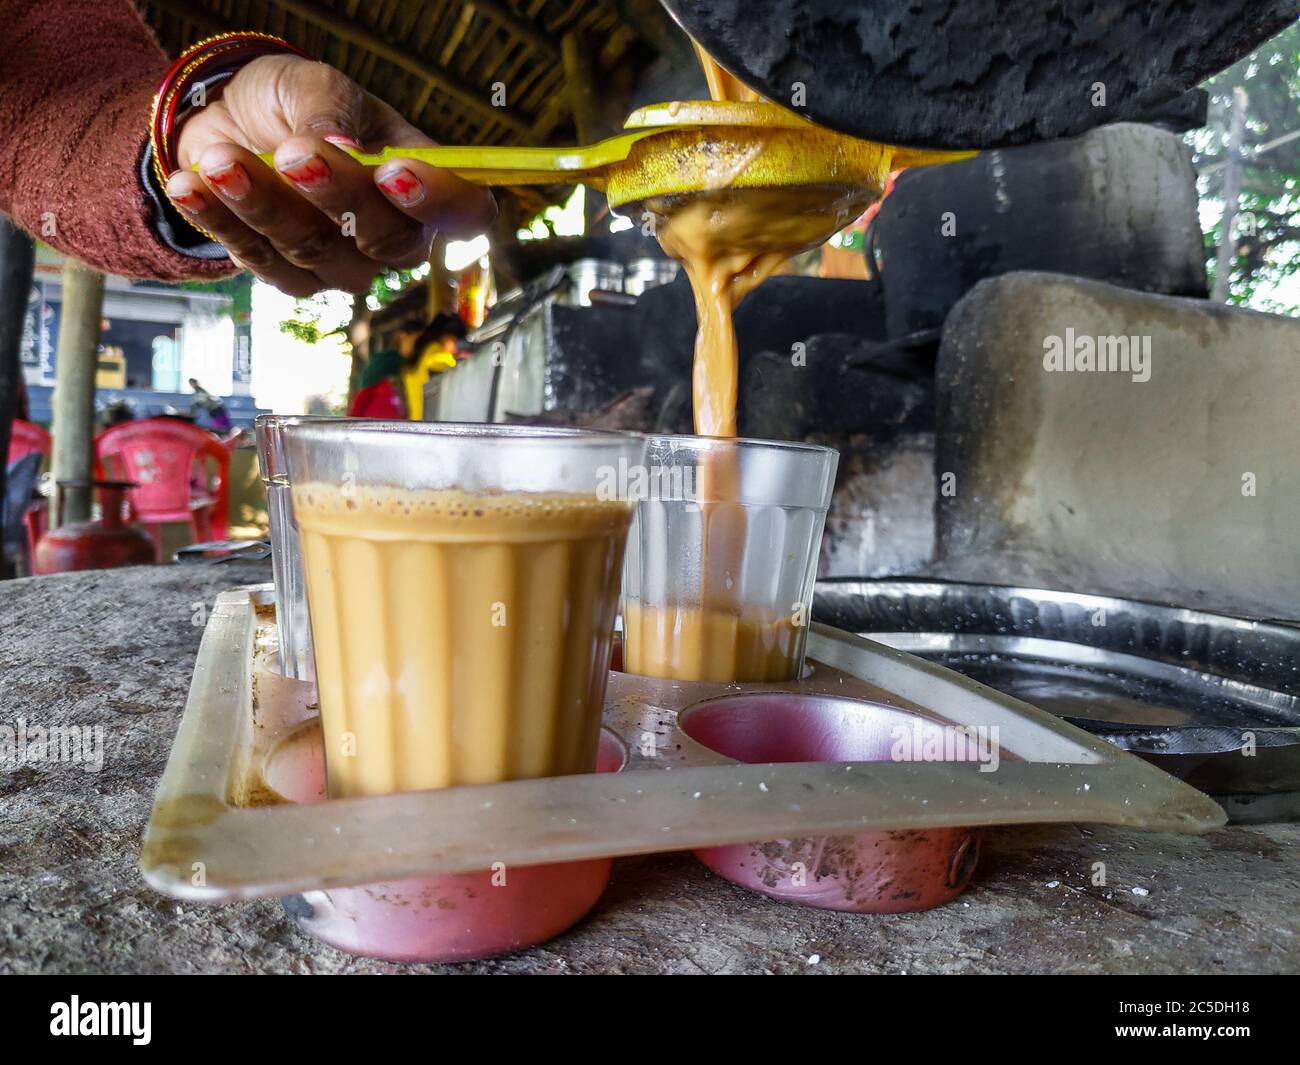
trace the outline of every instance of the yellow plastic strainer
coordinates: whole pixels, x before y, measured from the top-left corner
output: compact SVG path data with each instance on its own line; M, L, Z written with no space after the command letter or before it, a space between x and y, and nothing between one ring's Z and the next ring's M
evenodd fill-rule
M374 167L394 158L412 158L453 172L479 185L536 185L581 182L606 192L611 206L618 207L656 196L675 195L726 188L779 187L805 185L841 185L883 191L890 171L904 167L927 166L968 158L976 153L923 151L865 141L819 127L796 113L769 102L686 101L655 104L635 111L624 124L627 132L592 145L572 148L502 147L388 147L377 153L347 152L361 164Z

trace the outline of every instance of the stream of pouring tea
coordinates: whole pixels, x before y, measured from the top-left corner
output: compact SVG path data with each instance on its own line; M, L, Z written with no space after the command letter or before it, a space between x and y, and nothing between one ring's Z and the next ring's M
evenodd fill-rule
M867 190L836 186L732 187L740 171L712 175L717 185L694 193L650 199L645 206L656 219L656 234L665 253L683 263L692 288L698 319L692 381L695 432L702 436L737 436L738 348L732 313L741 300L793 255L819 245L861 213L871 196ZM740 455L726 452L703 457L698 468L697 488L702 518L701 586L697 605L674 604L661 608L639 605L625 610L627 667L634 673L681 679L724 681L787 680L798 666L802 644L792 618L759 616L744 603L743 566L748 519L741 501ZM761 97L732 76L695 45L713 100L755 102ZM764 152L769 133L756 126L752 153L745 155L746 164Z
M693 374L694 426L698 435L729 437L737 434L738 350L732 314L743 298L796 253L818 246L860 214L871 197L868 191L837 186L796 186L765 188L734 188L724 173L717 187L690 194L654 198L645 204L656 220L656 235L666 254L683 263L692 287L698 318ZM713 100L757 102L759 95L736 79L696 44L695 48ZM766 131L755 127L754 157L764 150Z

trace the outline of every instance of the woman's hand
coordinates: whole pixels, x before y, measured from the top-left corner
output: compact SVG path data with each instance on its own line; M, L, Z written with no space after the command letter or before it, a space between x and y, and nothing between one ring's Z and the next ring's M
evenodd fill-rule
M410 267L427 260L434 233L463 238L482 232L496 213L492 194L447 172L413 160L391 160L373 171L358 164L336 145L371 151L391 145L425 146L434 144L390 107L328 65L293 56L266 56L251 61L222 86L219 98L193 111L183 122L176 145L179 168L167 181L167 195L186 218L216 236L238 265L293 296L305 296L326 288L364 293L380 269ZM254 153L275 152L275 172L263 164Z

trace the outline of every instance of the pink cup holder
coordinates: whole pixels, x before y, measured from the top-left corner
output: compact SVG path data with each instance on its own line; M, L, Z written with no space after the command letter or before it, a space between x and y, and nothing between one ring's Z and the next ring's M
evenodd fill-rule
M864 913L896 913L927 909L951 901L966 887L979 857L979 832L968 827L860 833L721 846L697 850L695 855L714 872L740 886L771 897L817 907ZM902 731L937 727L933 722L912 713L872 702L839 697L776 692L731 695L689 708L680 717L680 727L690 739L722 755L749 764L819 761L889 761Z
M446 962L484 958L532 946L558 935L587 915L608 883L612 860L594 860L417 878L347 888L312 891L282 899L284 908L307 932L326 943L351 953L403 962ZM323 751L319 728L309 727L285 739L268 759L264 774L268 786L290 801L304 803L327 802ZM598 750L597 772L620 772L628 754L614 733L602 730Z

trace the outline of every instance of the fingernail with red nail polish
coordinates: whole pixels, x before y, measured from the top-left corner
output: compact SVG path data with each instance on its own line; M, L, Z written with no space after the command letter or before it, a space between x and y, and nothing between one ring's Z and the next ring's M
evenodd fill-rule
M414 174L405 168L400 167L376 175L376 180L380 188L402 207L414 207L424 200L426 193L425 187Z
M251 183L245 170L239 163L234 162L203 172L203 177L228 199L237 200L242 198L251 190Z
M199 211L204 207L205 202L200 194L194 191L175 193L168 191L168 197L177 206L190 211Z
M318 187L328 182L332 175L329 167L319 155L313 154L305 158L294 161L279 168L279 172L297 185L309 188Z
M168 180L165 190L172 203L181 208L192 211L201 210L205 205L204 197L196 190L183 188L185 182L180 180L171 180L177 178L177 174L173 174ZM172 186L183 186L178 188Z
M363 147L359 141L349 136L343 135L326 135L322 138L327 142L335 145L354 149L358 151L364 151Z

